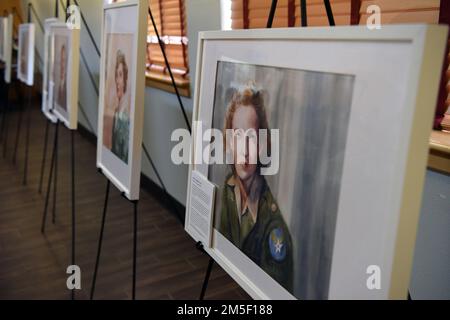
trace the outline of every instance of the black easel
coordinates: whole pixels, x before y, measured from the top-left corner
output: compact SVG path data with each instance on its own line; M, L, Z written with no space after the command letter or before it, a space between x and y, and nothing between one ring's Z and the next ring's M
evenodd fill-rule
M46 219L47 215L51 189L52 185L53 175L55 166L56 154L56 150L58 146L58 135L59 125L59 121L58 119L55 126L55 130L53 144L53 148L51 160L50 171L48 179L47 189L46 196L45 205L43 213L43 217L41 227L41 233L45 233L45 229Z
M55 15L54 13L55 18L59 18L59 4L58 0L55 0Z
M181 215L177 209L173 201L170 201L170 197L168 192L162 179L147 149L144 143L143 142L142 146L144 153L144 154L152 167L155 174L159 182L164 194L168 200L171 206L173 211L177 217L180 221L180 223L183 219Z
M199 300L204 300L204 295L205 297L207 287L208 287L210 277L215 261L212 257L209 257L209 260L207 268L202 286L202 287L200 295ZM196 243L196 249L197 249L202 252L202 253L207 254L205 250L204 249L203 245L200 241Z
M150 6L148 6L148 13L151 19L152 24L158 40L159 45L161 49L165 63L171 79L172 85L174 88L180 107L181 110L183 114L186 125L190 133L191 133L191 126L189 121L183 104L172 71L165 51L165 45L163 41L161 39L155 22L153 16Z
M44 138L43 159L42 157L40 176L38 191L40 195L42 191L43 180L45 171L46 157L47 156L48 140L49 136L48 135L51 122L47 117L46 120L46 125ZM55 0L55 7L54 18L59 18L59 1ZM38 17L31 3L29 3L29 6L33 11L37 18ZM45 30L40 23L42 29L45 34Z
M104 229L106 217L107 208L109 197L110 188L110 184L111 184L109 179L107 179L107 183L106 192L103 210L101 226L98 245L96 261L94 270L93 281L91 286L90 299L91 300L93 300L95 289L97 274L98 270L98 266L100 258L101 250L102 246Z
M266 28L272 28L273 21L275 14L277 6L277 0L273 0L271 4L269 15Z
M5 80L6 66L5 62L4 64L3 62L4 69L3 67L2 78L2 89L4 89L6 93L5 96L5 100L3 105L2 106L2 118L0 130L0 141L3 142L4 140L4 135L6 120L7 120L6 115L8 105L9 101L9 88ZM2 18L6 13L7 15L7 10L4 10Z
M53 199L52 220L52 224L56 223L55 217L56 207L56 194L57 186L56 188L58 169L57 165L58 161L59 127L61 122L57 120L55 128L51 161L47 187L45 204L41 227L41 233L45 233L46 222L49 206L50 196L52 189L52 182L53 184ZM72 239L71 243L72 247L72 253L71 264L75 265L76 222L75 201L75 130L70 130L71 138L71 203L72 235ZM75 293L75 288L71 292L71 298L74 299Z
M23 101L21 93L20 96L20 101L21 99L20 106L18 112L19 112L18 117L17 127L16 134L15 144L12 161L14 165L16 164L17 152L18 147L20 138L22 122L23 112L25 107ZM23 84L18 79L18 85L23 88Z
M50 121L47 117L46 119L46 125L44 137L44 143L43 156L41 164L40 178L39 183L38 193L41 194L42 190L43 180L45 168L46 159L48 144L49 133Z
M12 77L13 72L11 69L11 83L7 84L10 89L13 84L17 99L20 99L20 103L16 101L16 107L18 114L18 130L21 128L23 120L23 115L25 107L24 105L22 93L20 92L23 87L22 83L18 78L14 79ZM18 144L18 133L16 133L16 138L13 155L13 164L15 164L15 160ZM5 145L4 148L4 158L6 158L8 147L9 146ZM9 136L9 122L7 121L8 126L7 127L7 131L6 138L10 137ZM9 108L10 104L8 104L8 109L11 113L12 108ZM6 144L7 144L8 140L7 138L6 140Z
M54 142L51 161L50 168L49 178L47 187L46 200L44 210L42 223L41 228L41 232L45 234L45 226L49 200L52 184L53 182L53 196L52 219L52 223L55 224L56 222L56 200L57 196L56 189L57 191L58 171L58 149L59 127L59 120L58 118L55 125L54 136ZM47 121L44 140L44 150L43 157L41 165L41 173L39 187L39 194L42 190L42 185L44 174L46 158L48 141L48 132L50 121L48 118ZM59 4L58 0L55 0L55 17L58 18L59 16Z
M187 126L190 133L191 133L191 127L187 117L186 112L184 107L177 87L175 81L171 68L166 55L164 43L161 39L155 22L153 16L150 6L149 5L148 11L155 33L157 37L160 48L164 58L165 64L171 78L172 84L174 88L177 98ZM204 297L214 262L214 259L210 258L210 259L206 273L200 297L201 301ZM268 23L272 24L277 2L277 0L273 0L271 8L271 12ZM206 253L203 248L203 244L199 243L195 247L205 253ZM163 186L165 194L167 192ZM161 181L159 175L158 177Z
M94 296L99 264L101 253L103 238L110 188L111 182L108 179L107 183L105 199L103 210L101 226L98 244L96 261L90 295L90 299L93 300ZM150 7L149 5L148 11L160 45L166 65L168 71L172 81L172 84L175 90L176 95L187 126L191 133L191 127L177 87L175 83L175 80L165 52L164 44L161 39L151 11ZM132 299L135 300L136 294L136 270L137 264L136 260L137 256L137 208L138 200L130 200L134 205L134 213L133 256L133 271L132 294ZM161 177L144 143L141 144L145 155L153 169L162 188L164 193L169 199L169 195ZM173 210L177 217L181 220L181 216L173 203L169 202L173 205ZM93 39L89 28L87 28L92 40ZM82 14L83 21L87 25ZM96 46L97 52L101 54ZM76 0L73 1L77 4ZM102 173L101 169L98 170Z
M4 98L5 98L4 102L2 106L2 118L0 130L0 141L2 142L6 140L4 134L5 136L5 129L7 121L7 110L9 106L9 87L6 82L5 83L2 79L3 85L3 89L5 93Z
M101 253L106 218L107 208L109 200L109 196L111 183L109 179L107 179L106 193L105 198L102 216L102 219L97 252L93 278L91 288L90 296L90 300L94 299L95 290L99 264ZM132 300L136 300L136 280L137 258L137 227L138 209L137 211L138 204L138 200L131 200L125 197L125 193L121 193L123 197L133 204L134 210L133 238L133 251L132 284ZM102 173L102 171L99 167L99 172Z
M199 299L203 301L209 281L212 269L215 262L213 258L210 257L206 272ZM268 18L267 24L267 28L271 28L272 26L277 6L277 0L272 0L271 6ZM301 23L302 27L307 27L307 11L306 0L301 0L301 4L300 8L301 12ZM335 26L335 23L331 6L329 0L324 0L324 3L326 10L329 23L330 26ZM197 249L207 254L201 242L199 242L195 245Z
M52 184L52 177L53 179L53 200L52 219L52 223L56 224L56 205L58 164L58 154L59 128L60 122L57 118L55 130L53 150L48 183L47 188L46 198L41 227L41 233L45 233L46 220L47 216L50 195ZM75 200L75 130L70 129L71 139L71 222L72 226L71 245L71 264L75 266L76 223ZM75 289L71 289L71 300L75 300ZM56 5L55 9L57 15L58 12L58 0L56 0ZM67 9L70 5L70 0L67 0ZM44 149L46 149L45 145Z
M16 164L17 152L18 147L20 140L21 129L22 121L22 115L25 110L26 114L26 120L25 153L24 170L23 185L26 185L27 181L28 165L29 143L30 129L31 124L30 117L32 98L33 87L21 83L22 89L24 86L27 90L28 96L27 106L25 106L21 97L21 106L19 112L19 117L16 135L16 139L13 157L13 164ZM28 7L27 18L27 22L31 24L31 7L29 3Z
M307 11L306 0L301 0L301 4L300 8L301 12L301 26L303 27L307 27Z
M26 112L26 118L27 116L26 123L26 131L25 150L24 171L23 181L23 185L27 185L28 165L29 145L31 125L31 118L30 120L31 114L30 116L31 111L32 93L33 88L31 86L29 87L28 88L28 104Z
M7 92L6 97L6 105L4 111L2 122L2 129L1 127L2 138L4 139L3 152L3 158L5 158L6 157L8 141L9 127L9 121L8 121L10 110L10 90L12 83L13 79L11 74L10 82L9 83L5 81L4 80L6 87ZM8 16L8 11L4 10L4 15ZM5 78L6 71L6 67L5 65L4 78ZM11 50L13 50L12 47Z
M10 101L10 88L11 84L6 82L5 81L6 91L7 91L6 96L6 104L3 111L2 125L1 129L1 133L3 141L3 158L7 157L6 156L7 147L8 141L9 123ZM5 71L6 73L6 68Z
M168 196L168 192L156 167L144 143L142 145L144 154L152 167L153 170L156 175L165 195ZM98 56L100 57L100 50L93 36L88 24L82 11L80 9L80 14L82 21L86 28L86 30L89 36ZM98 87L95 82L92 74L88 66L83 53L80 49L81 56L86 67L90 78L98 97L99 92L98 91ZM83 109L82 105L79 102L79 109L87 121L90 128L91 132L94 132L94 129ZM182 221L181 215L171 201L172 209L178 218ZM73 0L76 6L80 7L77 0ZM64 5L62 2L61 4L64 9ZM183 105L181 109L184 109Z
M5 110L8 98L7 96L6 83L2 80L1 79L0 85L1 104L0 111L1 120L0 125L0 143L2 142L3 138L4 119ZM3 79L4 73L4 68L1 69L0 77Z
M72 238L71 259L71 265L75 265L75 254L76 232L76 226L75 203L75 139L74 134L75 134L74 130L71 130L71 177L72 187L71 191L72 191L71 197L72 203L71 202L72 233ZM71 289L71 300L75 300L75 289Z

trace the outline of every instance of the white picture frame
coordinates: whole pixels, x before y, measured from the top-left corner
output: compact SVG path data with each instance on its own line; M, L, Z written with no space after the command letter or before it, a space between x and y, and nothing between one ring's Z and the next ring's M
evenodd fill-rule
M5 35L4 42L4 49L3 60L5 64L5 68L4 79L7 84L11 83L12 69L12 62L13 40L13 16L14 15L10 14L4 18L4 26L5 30L4 35Z
M52 51L52 60L53 66L50 75L50 95L53 107L53 112L57 119L63 123L69 130L76 130L78 123L78 104L79 70L79 59L80 29L70 29L64 22L50 24Z
M140 187L142 139L144 106L146 34L147 30L147 9L148 3L144 0L130 0L117 3L104 3L103 7L100 82L97 155L97 166L108 179L130 200L138 200ZM115 77L120 72L121 92L116 92ZM120 111L121 127L113 125ZM117 74L117 65L120 70Z
M50 76L53 71L53 49L52 36L50 26L55 23L59 23L59 20L55 18L47 18L44 23L44 58L43 56L44 64L43 74L42 93L42 98L41 109L46 118L53 123L56 123L57 119L53 112L53 103L52 92L50 84Z
M323 28L287 28L200 32L198 48L193 121L202 121L202 130L212 127L216 80L219 61L328 73L353 75L355 79L337 210L326 299L403 299L407 298L428 150L428 142L437 95L448 28L443 26L429 25L397 25L371 31L364 26ZM204 244L206 252L254 299L292 299L300 298L284 288L215 228L211 247ZM194 126L190 159L189 182L194 169L208 178L210 169L207 164L195 164L195 153L203 151L198 127ZM185 230L197 241L201 239L190 225L190 186L188 182ZM368 286L369 277L378 266L381 271L380 287L375 289Z
M17 78L29 86L33 86L34 78L34 55L35 33L35 25L32 23L28 23L19 25L18 61L17 64Z

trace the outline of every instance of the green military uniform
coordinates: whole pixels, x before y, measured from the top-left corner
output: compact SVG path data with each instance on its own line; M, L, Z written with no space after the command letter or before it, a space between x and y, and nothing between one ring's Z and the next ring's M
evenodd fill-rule
M114 117L113 126L112 143L112 147L111 151L119 158L128 165L129 136L129 130L130 122L128 114L125 112L116 112Z
M256 222L249 218L252 216L249 214L251 210L247 209L242 213L238 211L240 200L239 193L234 189L240 189L235 183L234 176L230 175L227 179L223 189L221 217L219 229L222 234L280 284L289 291L292 292L293 280L293 266L292 243L291 236L277 204L265 180L262 176L258 176L257 188L253 188L257 194L257 209Z

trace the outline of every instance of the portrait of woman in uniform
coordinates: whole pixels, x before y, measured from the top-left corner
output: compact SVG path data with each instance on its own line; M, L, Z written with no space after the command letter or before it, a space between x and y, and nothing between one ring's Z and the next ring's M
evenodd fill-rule
M226 112L224 130L231 130L235 133L233 141L226 141L227 134L223 145L230 149L233 160L231 167L231 173L227 176L223 188L219 230L224 236L288 290L292 291L292 242L289 230L282 216L276 201L265 178L261 174L261 162L249 160L253 158L257 159L257 155L249 153L258 151L259 145L258 129L269 129L264 103L263 93L250 85L240 91L234 92ZM238 141L245 132L255 132L242 142L244 147L238 148ZM252 143L258 147L250 148ZM239 161L239 155L245 161Z
M67 77L68 61L69 39L67 36L57 34L54 38L54 69L53 67L54 99L55 107L57 106L65 112L67 112Z
M223 145L226 162L209 164L208 179L217 186L214 211L214 228L253 263L295 297L301 299L326 299L328 292L340 187L354 80L354 76L307 71L224 61L219 61L217 67L212 127L223 132ZM267 154L270 159L269 163L260 159L262 154ZM261 130L266 131L268 135L260 135Z

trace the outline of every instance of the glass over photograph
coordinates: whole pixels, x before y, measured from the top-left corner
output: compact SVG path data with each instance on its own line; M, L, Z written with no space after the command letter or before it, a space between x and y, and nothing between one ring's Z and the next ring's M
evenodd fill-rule
M44 58L46 62L44 68L45 73L43 79L44 83L43 84L44 94L46 95L45 99L46 99L43 103L44 110L47 111L51 110L54 107L51 102L50 91L52 83L51 82L51 75L54 68L54 64L52 62L53 57L52 54L52 38L50 32L45 33L46 41L46 45L44 51Z
M212 164L209 168L209 180L217 186L214 215L214 227L237 248L295 297L301 299L327 299L341 180L354 85L354 76L220 61L217 66L217 70L212 127L223 131L225 153L229 164ZM279 167L275 174L263 175L261 170L264 166L260 160L262 144L258 135L245 137L245 148L236 148L235 137L227 140L226 129L235 131L254 129L257 134L259 129L269 129L265 152L274 159L274 152L279 151ZM279 129L279 141L271 141L270 129ZM251 150L255 150L256 155L251 155ZM249 161L253 156L258 161ZM238 156L246 161L237 161Z
M30 48L34 48L34 26L30 24L26 25L21 25L19 28L19 43L18 66L18 78L25 82L29 85L33 85L33 76L34 60L32 56L33 52L30 52Z
M69 40L68 36L60 35L56 34L54 37L54 57L53 80L53 92L55 107L57 106L66 112L67 112L67 80L68 58L70 48L69 45Z
M23 78L27 78L28 72L28 45L29 37L28 30L26 29L22 29L19 37L20 41L19 40L20 54L19 60L20 62L20 73L25 77Z
M6 24L5 26L6 21L7 20L2 17L0 17L0 60L4 60L4 52L5 40Z
M134 38L133 34L108 33L106 36L106 50L107 54L105 68L104 114L103 125L103 145L127 165L129 160L130 130L131 79L133 79L131 72L133 63L132 50Z

